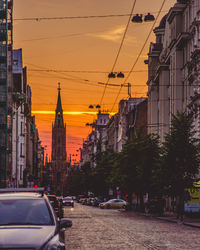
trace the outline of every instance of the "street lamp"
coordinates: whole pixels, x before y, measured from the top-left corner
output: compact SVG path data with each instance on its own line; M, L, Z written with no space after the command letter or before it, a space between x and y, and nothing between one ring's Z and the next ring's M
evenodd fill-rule
M132 21L134 23L142 23L143 21L142 19L142 15L136 14L137 15L133 16Z
M124 78L124 74L121 72L120 71L117 75L117 78Z
M89 108L92 109L95 107L95 108L100 109L102 107L98 104L96 105L89 105Z
M141 14L135 14L137 15L133 16L132 21L134 23L142 23L143 21L142 17L144 16ZM144 22L150 22L155 20L155 18L152 14L148 13L149 14L145 15L144 20Z
M115 78L116 77L115 73L112 72L108 74L108 78Z
M108 78L117 78L115 77L120 78L124 78L124 74L121 72L111 72L108 74Z
M146 22L150 22L155 20L155 18L152 14L148 13L144 18L145 23Z

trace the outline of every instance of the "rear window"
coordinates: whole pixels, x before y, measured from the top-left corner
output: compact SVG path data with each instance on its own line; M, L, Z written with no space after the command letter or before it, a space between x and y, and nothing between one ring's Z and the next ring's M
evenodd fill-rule
M72 198L65 198L62 200L67 200L65 201L70 200L71 202Z
M51 215L46 203L44 199L6 199L4 200L0 200L0 225L52 225L55 223L54 222Z

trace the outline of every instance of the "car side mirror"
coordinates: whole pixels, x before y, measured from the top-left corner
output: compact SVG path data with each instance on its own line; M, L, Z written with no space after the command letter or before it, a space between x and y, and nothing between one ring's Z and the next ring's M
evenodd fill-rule
M72 225L72 221L67 219L62 219L59 221L60 229L61 229L65 228L73 226Z

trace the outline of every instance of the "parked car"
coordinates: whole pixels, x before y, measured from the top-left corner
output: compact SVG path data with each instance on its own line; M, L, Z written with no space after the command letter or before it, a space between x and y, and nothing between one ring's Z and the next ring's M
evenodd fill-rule
M121 199L113 199L109 200L107 202L103 202L99 204L99 207L102 208L122 208L126 209L126 208L128 205L129 204L125 201Z
M62 201L63 202L63 206L70 206L74 207L74 199L73 201L72 197L68 196L69 197L64 197Z
M103 201L97 197L96 196L92 202L92 206L94 206L98 207L100 203L104 202Z
M62 205L62 201L61 203L60 201L56 195L47 195L48 198L51 204L54 209L56 214L59 218L63 218L64 213Z
M94 200L94 198L88 198L87 201L87 205L91 206Z
M18 188L13 188L5 189L0 189L0 243L1 249L41 249L45 250L52 249L60 249L65 250L64 238L64 234L63 229L72 226L72 221L67 219L62 219L58 220L54 210L51 205L49 200L45 194L38 192L42 190L37 188L32 189Z

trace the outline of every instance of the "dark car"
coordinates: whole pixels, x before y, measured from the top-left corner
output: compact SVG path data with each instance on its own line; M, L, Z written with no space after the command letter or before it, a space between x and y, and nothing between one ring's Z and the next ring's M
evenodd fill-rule
M72 197L68 196L69 197L64 197L62 201L64 207L65 206L70 206L74 207L74 199L73 201Z
M58 220L56 215L46 195L41 193L35 192L29 192L33 189L0 189L0 249L32 249L37 250L41 249L45 250L52 249L61 249L65 250L64 237L64 229L71 226L72 224L71 220L63 219Z
M92 203L92 206L97 206L98 207L100 203L104 202L103 201L97 197L95 197Z
M62 203L58 198L56 195L47 195L48 198L58 217L61 218L63 218L64 211L63 210Z

